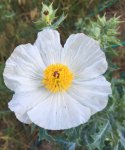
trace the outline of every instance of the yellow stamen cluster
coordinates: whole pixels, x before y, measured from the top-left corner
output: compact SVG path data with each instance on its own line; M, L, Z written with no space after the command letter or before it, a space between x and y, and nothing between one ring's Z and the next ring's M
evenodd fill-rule
M44 70L44 79L42 81L45 87L50 91L54 93L59 92L65 91L71 86L73 78L73 74L70 70L66 65L58 64L53 64L49 66Z

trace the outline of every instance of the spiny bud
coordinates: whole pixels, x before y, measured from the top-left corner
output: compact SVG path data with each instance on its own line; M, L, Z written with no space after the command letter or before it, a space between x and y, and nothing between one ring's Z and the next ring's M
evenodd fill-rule
M51 25L53 21L55 18L56 10L53 9L52 4L52 3L48 6L44 4L42 4L42 10L41 14L42 18L42 21L45 22L46 25Z
M66 17L67 16L63 16L65 15L63 13L58 20L57 18L55 23L54 21L56 17L55 15L56 15L57 8L55 11L52 6L54 4L52 3L48 6L43 3L42 2L42 6L41 17L35 22L34 23L37 29L40 30L46 27L50 27L56 29L54 28L58 28L59 25L63 22Z

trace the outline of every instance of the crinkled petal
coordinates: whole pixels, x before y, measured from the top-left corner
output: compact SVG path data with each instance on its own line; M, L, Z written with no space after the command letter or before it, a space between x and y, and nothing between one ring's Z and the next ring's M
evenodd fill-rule
M68 65L73 71L76 77L77 76L83 76L85 80L97 77L98 76L104 74L107 69L107 63L105 55L103 51L101 50L98 42L82 33L78 33L80 34L74 34L69 37L66 42L64 46L64 48L61 55L61 61Z
M77 82L77 80L75 81L74 82L72 86L69 90L68 93L75 99L83 105L91 109L91 113L93 114L99 111L100 111L105 108L108 102L108 96L111 95L112 91L111 90L111 86L109 82L107 81L106 80L103 76L99 76L101 77L98 77L94 79L87 81L83 81Z
M14 112L17 118L18 119L22 122L26 123L30 123L31 122L28 116L27 117L27 112L31 109L33 108L40 103L50 95L50 93L43 88L39 88L39 89L33 91L27 92L25 92L15 93L12 99L8 104L8 106L11 110L12 111Z
M16 92L29 91L38 88L42 86L42 82L41 82L43 75L43 71L45 68L45 66L40 55L39 51L36 46L34 46L30 44L24 44L26 45L21 45L17 47L16 48L7 61L6 64L3 75L4 77L4 81L7 87Z
M88 121L88 120L90 116L90 109L85 106L82 105L72 97L66 93L57 93L59 94L54 94L49 97L44 101L39 104L34 108L28 112L28 115L31 121L37 125L43 128L53 130L57 130L66 129L70 128L75 127Z
M17 113L15 113L16 118L23 123L27 124L31 124L32 123L27 114L28 113L26 113L22 115L21 115Z
M58 31L50 29L44 29L43 31L39 32L36 40L34 44L35 45L37 46L40 51L41 55L43 60L46 65L47 66L51 64L58 63L60 62L60 58L62 47L60 43L60 35Z

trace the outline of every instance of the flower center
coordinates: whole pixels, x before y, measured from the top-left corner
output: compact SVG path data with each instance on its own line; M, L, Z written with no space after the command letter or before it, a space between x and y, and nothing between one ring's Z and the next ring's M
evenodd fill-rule
M73 74L67 66L60 64L51 64L53 65L49 65L44 71L44 77L42 81L45 87L50 91L54 93L59 92L65 91L71 86L73 78Z

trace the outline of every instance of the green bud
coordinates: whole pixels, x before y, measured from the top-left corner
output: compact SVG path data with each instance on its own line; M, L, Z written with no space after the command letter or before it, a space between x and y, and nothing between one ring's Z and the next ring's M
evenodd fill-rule
M55 22L55 18L57 18L56 15L56 13L57 9L54 10L53 7L53 3L52 3L48 6L43 3L42 2L42 6L41 17L35 22L34 23L37 29L40 30L46 27L50 27L55 29L59 27L59 25L63 22L66 17L66 15L65 17L63 13L60 17L60 18L56 19L56 20Z
M55 15L57 10L54 10L52 6L52 3L48 6L44 4L42 4L42 12L41 13L42 21L45 22L46 25L51 25L54 19L55 19Z

